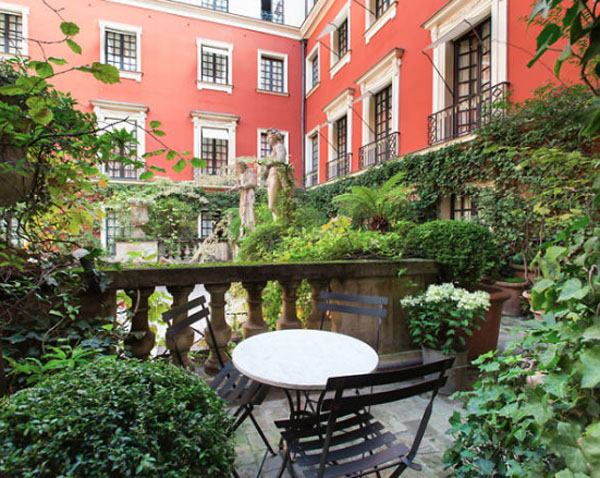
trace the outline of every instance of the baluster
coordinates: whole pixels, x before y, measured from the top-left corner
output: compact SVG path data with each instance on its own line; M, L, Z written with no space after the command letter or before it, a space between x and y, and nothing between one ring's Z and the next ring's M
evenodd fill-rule
M155 342L155 334L150 330L148 320L148 313L149 309L148 300L150 296L154 292L154 288L141 288L139 289L127 290L126 293L132 300L132 323L130 332L124 341L126 349L130 351L133 356L140 359L145 360L149 357L150 353L154 346Z
M277 330L290 329L297 329L302 328L302 324L297 315L296 303L297 301L297 290L300 285L300 281L298 280L280 281L279 282L283 289L282 297L283 301L282 313L277 323Z
M191 327L187 326L180 331L172 338L166 336L166 347L170 350L172 362L176 365L187 367L193 369L193 364L188 355L189 352L194 342L195 334ZM190 286L168 286L167 290L173 297L172 308L186 304L189 300L189 296L194 289L194 285ZM173 325L187 318L189 312L184 312L173 318Z
M248 319L242 326L244 339L267 331L268 331L268 326L264 320L262 312L262 291L266 286L266 282L243 282L242 284L248 294Z
M307 328L312 329L319 329L321 320L322 313L318 309L318 303L320 299L320 293L329 286L329 280L310 280L308 281L312 289L311 299L312 301L312 312L307 321ZM326 314L324 321L323 330L331 330L331 322L330 317Z
M227 323L225 319L225 294L230 287L230 283L224 283L220 284L206 284L205 289L210 293L210 301L209 305L211 310L210 316L211 324L215 333L216 344L214 344L207 328L205 331L205 335L207 343L211 349L210 354L204 365L206 373L214 375L218 372L220 365L215 350L217 347L223 361L229 361L229 357L227 353L227 346L231 338L232 332L231 328Z

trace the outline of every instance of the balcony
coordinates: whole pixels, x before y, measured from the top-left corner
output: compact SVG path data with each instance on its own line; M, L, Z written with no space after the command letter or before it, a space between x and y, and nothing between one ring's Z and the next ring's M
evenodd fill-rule
M504 115L504 109L495 105L499 102L507 101L509 82L504 82L486 89L476 95L471 96L438 112L428 116L428 145L435 145L470 133L494 119Z
M282 24L284 23L284 19L283 12L278 12L262 11L261 14L261 19L267 21L274 23Z
M365 169L380 163L385 162L398 157L399 149L399 132L394 132L378 140L364 146L359 149L359 169Z
M305 179L305 185L306 187L310 187L314 186L318 184L318 171L311 171L306 174Z
M327 167L327 181L344 176L351 171L351 161L352 155L349 153L340 156L326 163Z

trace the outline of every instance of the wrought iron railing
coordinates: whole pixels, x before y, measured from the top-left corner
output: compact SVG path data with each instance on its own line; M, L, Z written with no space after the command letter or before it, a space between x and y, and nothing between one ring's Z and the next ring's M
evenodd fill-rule
M504 114L505 110L499 103L507 100L508 87L511 83L503 82L488 88L476 95L471 96L440 111L428 116L428 144L433 145L468 134L492 120Z
M327 180L334 179L343 176L347 174L351 171L351 161L352 155L349 153L342 155L337 158L327 162Z
M261 19L267 21L274 23L283 24L284 22L284 17L283 12L275 11L276 12L262 11L261 14Z
M397 131L364 146L359 149L359 169L365 169L374 165L396 158L399 152L399 134Z
M305 186L308 187L314 186L318 184L318 171L311 171L306 174L305 179Z

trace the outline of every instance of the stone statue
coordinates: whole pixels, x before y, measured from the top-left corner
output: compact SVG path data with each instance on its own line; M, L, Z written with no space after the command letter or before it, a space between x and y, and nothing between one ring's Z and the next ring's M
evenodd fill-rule
M277 129L269 129L267 133L267 142L272 148L272 152L270 157L271 161L267 165L267 181L268 203L268 207L273 216L273 220L277 220L278 211L277 210L277 199L280 191L284 186L277 163L286 164L287 152L283 143L283 136Z
M257 185L255 174L244 161L238 160L235 165L235 169L237 177L238 185L233 188L232 191L240 191L239 211L241 222L239 238L243 238L245 232L254 230L255 226L254 206L255 198L255 189Z

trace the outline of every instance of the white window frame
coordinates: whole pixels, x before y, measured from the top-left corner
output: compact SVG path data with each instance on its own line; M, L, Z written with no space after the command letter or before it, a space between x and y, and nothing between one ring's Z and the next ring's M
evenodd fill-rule
M320 166L321 162L320 154L317 160L317 167L316 172L313 168L312 142L312 140L316 135L318 143L318 155L320 152L320 129L321 125L318 125L307 133L305 136L305 151L307 152L305 162L305 170L307 174L315 172L317 173L317 185L320 181Z
M350 2L348 2L340 11L333 21L329 24L335 28L330 33L330 76L332 80L342 67L351 62L351 34L352 30L351 25L351 13ZM346 19L348 23L347 40L347 52L342 57L338 58L337 49L337 30Z
M100 34L100 62L106 64L106 32L107 30L125 34L136 35L136 55L137 71L129 71L119 70L119 74L120 78L128 79L132 79L140 83L142 79L142 70L141 43L142 27L123 24L99 20Z
M424 28L430 30L432 43L428 48L433 50L433 62L436 68L432 68L433 72L433 97L432 112L435 113L442 110L446 107L449 100L445 83L436 70L444 74L448 71L448 67L453 60L451 41L459 38L474 26L476 26L487 18L491 18L491 82L492 86L508 81L508 65L507 61L508 35L508 0L455 0L445 6L423 24Z
M323 109L327 117L328 131L328 149L327 162L337 159L338 155L334 148L335 138L335 125L338 120L344 116L347 116L347 154L353 154L353 145L352 141L353 121L352 107L354 100L354 94L355 90L352 88L347 88ZM352 169L352 165L350 165L349 174Z
M277 129L283 136L283 142L286 149L287 154L286 163L288 164L290 163L289 142L289 133L288 131ZM257 131L257 158L261 159L260 158L261 150L261 135L267 133L270 128L258 128Z
M28 25L29 7L7 3L0 2L0 13L3 13L21 16L22 26L22 39L21 44L18 48L20 53L0 52L0 58L8 58L18 56L24 57L28 55L28 40L29 36L28 31Z
M204 89L228 92L227 93L232 95L233 85L233 44L215 41L201 38L196 38L197 50L197 60L198 64L197 69L197 87L199 91ZM202 81L202 46L217 48L225 51L228 58L228 71L227 84L220 84Z
M148 107L144 105L131 103L118 102L102 100L90 100L97 118L99 127L105 127L109 125L108 118L126 121L129 123L135 123L135 127L137 131L137 159L145 164L145 160L143 156L146 151L146 123ZM138 180L113 178L108 177L109 181L128 182L136 182ZM115 127L119 128L118 123ZM99 134L103 134L101 130ZM111 130L111 127L106 130Z
M375 12L376 0L368 0L365 10L365 30L364 35L366 44L368 44L374 35L387 23L393 19L396 18L398 1L394 0L382 15L377 19L375 18L375 14L370 12Z
M400 71L401 61L403 53L402 49L394 48L361 77L356 81L361 90L361 97L355 101L362 101L362 116L369 125L363 123L362 130L362 146L369 144L375 140L373 132L374 126L371 122L373 107L374 109L374 96L386 87L391 84L392 88L392 111L391 132L399 132L399 102L400 80Z
M257 52L257 92L286 96L289 95L288 80L288 55L284 53L259 49ZM268 90L261 88L261 59L265 57L279 60L283 60L283 92Z
M227 167L232 169L236 155L236 135L237 123L241 117L224 113L219 113L203 111L192 111L191 115L193 124L194 140L194 156L200 158L202 149L202 129L206 128L226 130L228 135L228 154Z
M319 87L321 78L321 65L320 42L317 42L316 44L307 55L305 63L306 79L306 85L305 89L306 93L306 97L308 97ZM319 64L317 83L313 85L312 83L313 73L313 62L315 58L318 58L318 66Z

